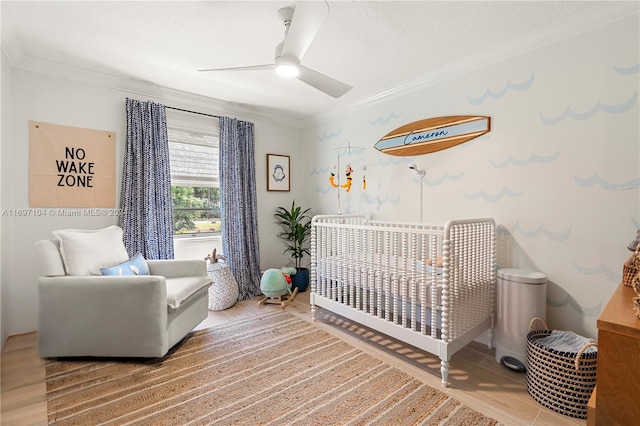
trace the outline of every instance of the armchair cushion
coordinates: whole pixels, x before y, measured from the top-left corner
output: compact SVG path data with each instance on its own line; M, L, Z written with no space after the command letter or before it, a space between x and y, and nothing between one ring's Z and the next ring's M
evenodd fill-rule
M123 232L121 228L115 225L99 230L89 230L69 229L53 231L54 236L58 239L60 246L60 251L67 274L77 276L100 275L100 268L116 265L127 261L129 257L123 242Z
M115 266L110 267L100 268L102 275L119 275L123 276L140 275L149 275L150 273L149 269L145 260L141 253L139 253L131 259L125 262Z
M50 277L55 276L62 276L66 275L62 259L60 253L58 242L55 240L40 240L35 243L35 248L38 261L37 264L40 269L41 275Z
M167 300L166 302L170 310L174 310L180 307L181 303L202 289L207 289L211 284L211 279L207 276L186 276L188 277L174 278L166 278L166 292Z

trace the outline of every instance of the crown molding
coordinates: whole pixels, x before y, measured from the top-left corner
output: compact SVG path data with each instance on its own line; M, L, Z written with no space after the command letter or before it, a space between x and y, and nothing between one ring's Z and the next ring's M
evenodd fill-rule
M347 105L329 109L312 116L303 122L302 127L306 128L362 110L380 103L388 101L471 72L510 58L515 57L588 31L634 15L638 15L640 11L640 2L636 1L609 2L593 8L582 14L551 25L546 28L506 42L499 47L476 53L461 60L439 68L421 77L353 102Z
M175 106L215 115L233 116L247 120L256 119L297 128L307 128L375 105L451 79L458 76L525 53L633 15L638 15L640 8L640 1L612 1L593 8L582 14L551 25L546 28L509 41L496 48L476 53L457 62L441 67L419 78L389 88L376 94L359 99L342 106L328 109L308 117L293 113L247 104L234 103L161 86L148 81L133 79L125 75L118 76L23 55L18 45L10 36L11 32L3 28L2 35L2 50L12 68L39 73L65 79L117 90L137 96L146 97Z
M14 31L12 31L12 26L10 22L4 22L3 20L1 30L1 49L12 68L15 68L19 58L23 57L24 55L19 45L16 41L14 35Z
M260 120L297 128L301 127L302 118L297 115L289 114L285 111L275 110L248 104L234 103L162 86L140 79L134 79L128 76L110 74L50 61L30 56L21 55L20 51L14 48L15 43L7 43L3 40L2 49L12 68L25 71L38 73L67 80L121 91L126 94L149 98L168 105L191 110L197 108L199 112L215 115L235 117L246 120Z

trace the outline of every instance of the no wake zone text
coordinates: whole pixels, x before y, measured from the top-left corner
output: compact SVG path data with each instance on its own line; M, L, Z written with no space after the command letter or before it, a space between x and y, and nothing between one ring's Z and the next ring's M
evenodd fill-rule
M56 186L62 187L67 186L93 188L94 162L84 161L86 156L84 149L80 148L73 148L65 147L65 160L56 160L56 164L59 178Z

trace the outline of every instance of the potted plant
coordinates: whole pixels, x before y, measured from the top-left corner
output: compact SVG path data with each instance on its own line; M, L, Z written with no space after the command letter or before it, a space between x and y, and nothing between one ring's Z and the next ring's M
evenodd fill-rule
M309 208L304 210L300 207L295 205L295 200L293 200L290 211L283 207L276 208L275 216L278 221L277 223L283 227L283 231L278 235L286 243L286 248L283 253L289 253L294 262L297 273L292 276L292 287L297 287L300 292L305 291L309 284L309 269L301 267L301 260L305 254L309 255L310 251L306 243L311 233L311 218L308 214Z

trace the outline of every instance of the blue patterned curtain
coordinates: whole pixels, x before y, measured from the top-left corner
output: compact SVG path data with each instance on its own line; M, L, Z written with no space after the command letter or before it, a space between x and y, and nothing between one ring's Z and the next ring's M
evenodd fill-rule
M220 174L223 251L228 258L227 262L239 286L240 300L249 299L261 294L260 285L259 248L257 210L254 145L254 124L225 117L220 117Z
M173 259L174 255L173 238L171 185L169 155L165 106L157 103L134 100L126 98L127 131L120 204L123 213L119 221L124 233L124 242L130 256L140 253L147 259Z

